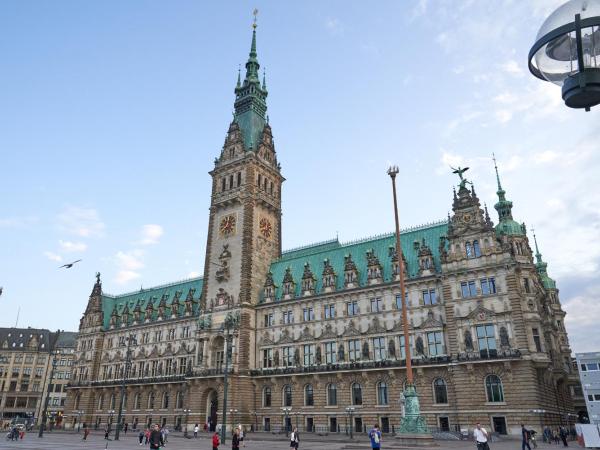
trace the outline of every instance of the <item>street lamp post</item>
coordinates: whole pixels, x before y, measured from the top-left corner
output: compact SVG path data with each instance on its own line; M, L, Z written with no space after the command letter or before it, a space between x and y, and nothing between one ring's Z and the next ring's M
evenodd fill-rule
M570 0L559 7L545 20L536 37L536 41L528 54L530 72L538 78L562 86L562 98L567 106L573 108L584 108L587 112L592 107L600 104L600 3L596 0Z
M130 370L131 364L131 345L137 345L137 340L134 335L130 335L126 337L127 345L125 365L121 382L120 393L120 398L117 421L117 425L114 440L119 440L120 431L122 424L122 414L124 406L125 394L125 386L128 375Z
M398 166L392 166L387 170L392 182L396 237L396 256L398 261L399 281L400 293L402 304L402 321L404 337L406 360L407 381L404 394L405 398L405 416L402 420L399 429L399 433L404 434L423 434L428 432L424 418L420 414L420 408L418 395L415 388L412 367L409 330L408 322L406 294L404 274L404 262L400 238L400 232L396 186L396 176L399 172Z
M191 412L191 410L186 408L182 411L185 413L185 423L184 434L184 438L188 438L188 427L189 415Z
M226 441L227 411L228 376L229 366L232 350L232 342L238 326L239 324L239 316L228 313L222 325L221 330L225 335L226 347L225 363L223 381L224 388L223 389L223 423L221 433L221 441L224 445Z
M57 351L56 346L60 335L60 331L57 331L56 338L54 345L54 349L52 353L52 358L51 369L47 385L47 389L46 396L44 402L44 406L41 417L41 422L38 437L42 439L47 419L47 409L48 407L50 394L49 389L53 379L54 373L57 363Z
M75 411L76 415L77 413L78 428L77 432L80 433L81 423L81 417L84 413L84 411L80 410Z
M281 408L284 413L284 426L286 433L286 438L289 434L289 433L287 421L288 417L290 414L292 410L292 407L283 407Z
M231 415L232 427L231 425L232 433L233 434L235 427L235 416L238 411L237 409L230 409L229 411Z
M353 439L353 416L355 409L354 407L349 406L345 408L345 411L348 417L349 417L350 427L350 439Z
M107 428L109 435L112 427L112 420L114 415L116 411L114 410L110 410L108 411L109 415L109 420Z
M546 412L546 410L542 409L533 409L529 412L540 415L539 416L540 424L540 433L543 437L544 441L545 439L545 435L543 432L543 424L542 419L543 421L543 416Z

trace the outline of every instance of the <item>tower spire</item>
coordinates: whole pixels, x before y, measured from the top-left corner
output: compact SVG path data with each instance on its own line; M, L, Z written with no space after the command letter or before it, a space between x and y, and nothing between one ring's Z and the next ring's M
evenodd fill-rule
M517 223L513 218L512 213L512 209L513 203L509 200L506 199L506 193L501 184L495 155L493 153L493 158L497 181L498 188L497 193L498 197L498 201L494 206L498 213L499 218L499 222L496 227L496 231L498 235L504 234L509 235L518 235L522 236L526 234L526 231L521 224Z
M502 191L501 183L500 181L497 164L496 160L495 155L496 154L492 153L494 164L496 175L497 181L498 191Z
M545 288L550 289L555 289L556 285L555 280L549 277L547 270L548 264L542 259L542 255L539 250L536 235L533 227L531 230L533 234L536 253L536 268L538 273Z

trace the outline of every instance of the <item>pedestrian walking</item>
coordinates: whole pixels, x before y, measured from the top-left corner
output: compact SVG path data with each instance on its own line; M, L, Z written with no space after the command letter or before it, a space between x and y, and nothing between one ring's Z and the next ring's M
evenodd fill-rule
M564 447L568 447L567 439L568 433L566 429L566 428L561 426L559 431L560 439L562 440L563 444Z
M85 426L84 428L84 432L83 439L85 441L87 441L87 438L90 432L89 427Z
M554 438L553 436L554 442L557 446L558 445L560 441L559 430L557 429L555 429L553 433Z
M128 423L125 423L124 428L124 433L127 434L128 428Z
M378 424L375 424L369 433L369 437L371 442L371 448L374 449L380 449L381 447L381 432L380 432Z
M238 425L239 435L239 439L242 447L245 447L244 439L245 435L243 428L241 424Z
M532 450L529 444L530 432L525 428L524 424L521 424L522 444L522 450L523 450L527 447L528 450Z
M232 439L232 450L239 450L240 442L239 433L239 429L235 428L234 433Z
M140 429L139 434L138 432L139 445L142 446L143 444L144 437L145 435L144 431Z
M214 450L218 450L219 444L220 446L220 440L219 435L216 431L213 435L212 440L212 449Z
M110 430L108 426L105 429L104 439L107 440L109 439Z
M145 440L144 444L147 445L149 442L150 436L150 432L151 434L150 428L148 428L145 431ZM148 426L150 427L150 425Z
M299 446L299 435L297 427L294 427L292 432L290 436L290 449L293 450L297 450Z
M161 431L160 430L158 424L153 425L153 429L150 434L149 440L150 448L151 449L155 450L160 449L161 446L164 446L164 442Z
M481 423L477 422L473 434L478 450L489 450L488 437L488 433L486 429L481 427Z
M199 425L196 423L194 427L194 438L197 438L198 436L199 429Z

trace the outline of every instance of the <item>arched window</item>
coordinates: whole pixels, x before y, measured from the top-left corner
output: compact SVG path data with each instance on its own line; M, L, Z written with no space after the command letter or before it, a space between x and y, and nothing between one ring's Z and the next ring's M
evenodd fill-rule
M140 405L141 395L140 393L136 393L134 397L133 409L136 410L136 409L140 409Z
M311 384L309 384L305 386L305 406L314 406L314 395L313 388Z
M182 390L177 393L176 400L176 409L183 409L184 397Z
M481 252L480 247L478 240L474 240L473 243L473 251L474 257L479 257L481 256Z
M502 383L500 379L497 375L488 375L485 380L487 399L488 402L503 402L504 400Z
M169 406L169 400L170 400L168 392L164 392L162 399L162 407L163 409L167 409Z
M378 404L381 405L387 405L388 403L388 388L386 383L384 382L379 382L377 385L377 396Z
M110 399L109 405L109 409L113 410L114 408L115 410L115 394L111 394Z
M76 398L75 399L74 405L74 409L78 410L79 409L80 401L80 394L77 394Z
M292 390L291 386L287 385L283 387L283 406L292 406Z
M102 410L104 405L104 396L105 395L101 394L98 399L97 409L100 410Z
M237 175L237 185L238 187L241 186L242 181L242 177L241 172L238 172Z
M269 387L265 387L263 391L263 406L266 407L271 407L272 395L271 388Z
M445 380L441 378L435 379L433 384L434 392L434 402L438 404L448 404L447 387Z
M327 385L327 402L328 406L337 406L337 388L335 384L332 383Z
M154 409L155 396L154 392L151 392L148 396L147 408L150 409Z
M465 244L466 256L467 258L471 258L473 257L473 253L471 244L470 242L466 242Z
M362 405L362 388L360 384L358 383L353 383L351 387L351 394L352 404L355 405Z

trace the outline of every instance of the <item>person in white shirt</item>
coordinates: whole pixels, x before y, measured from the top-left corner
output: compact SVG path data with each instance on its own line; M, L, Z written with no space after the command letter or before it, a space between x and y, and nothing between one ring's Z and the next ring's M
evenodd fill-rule
M488 439L488 433L485 428L481 427L480 423L478 422L473 432L474 437L476 441L478 450L489 450Z

